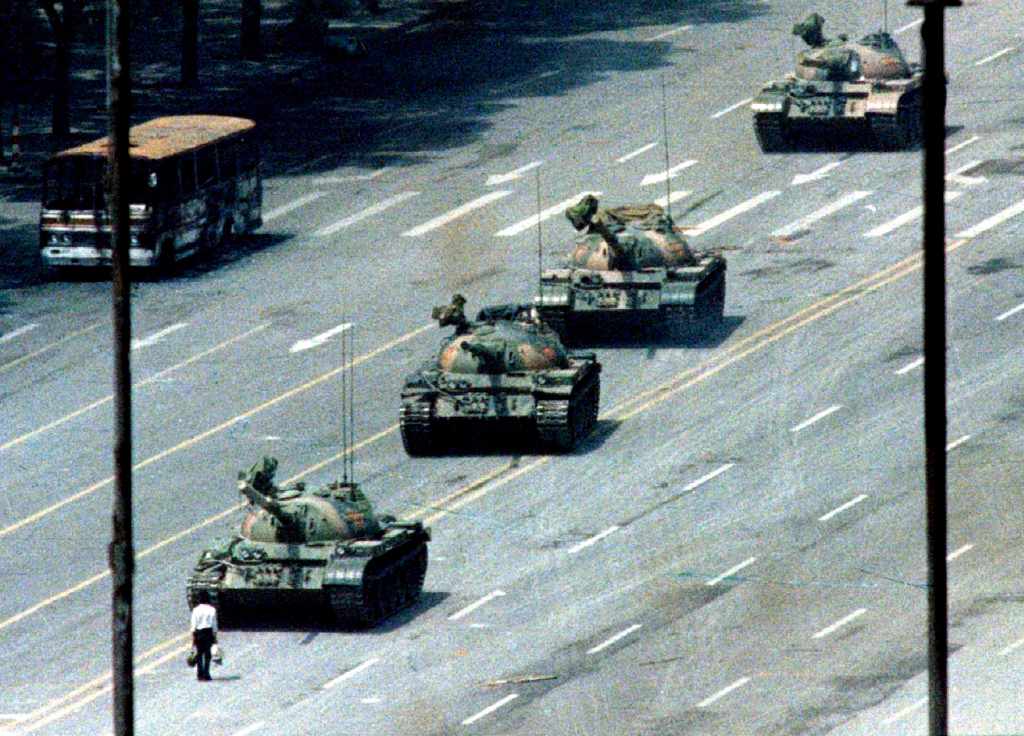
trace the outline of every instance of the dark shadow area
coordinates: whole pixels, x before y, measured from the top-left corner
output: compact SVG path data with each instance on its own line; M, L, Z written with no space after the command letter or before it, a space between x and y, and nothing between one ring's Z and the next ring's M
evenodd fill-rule
M782 156L793 153L879 153L879 154L920 151L922 148L921 141L905 148L893 151L880 147L866 125L852 125L839 128L828 126L817 129L803 128L792 134L794 138L788 150L762 153L767 156ZM948 138L959 132L964 126L946 126L944 137Z
M232 682L237 681L242 679L240 675L227 675L221 676L215 675L211 673L211 682Z
M518 427L496 426L488 420L478 423L468 420L451 420L445 428L444 448L429 457L498 456L512 456L516 458L528 455L563 455L588 454L601 446L591 441L602 432L603 421L598 421L595 427L587 437L580 440L572 450L564 452L552 448L538 441L533 420L523 420Z
M225 246L182 262L178 267L172 278L193 278L209 272L229 267L250 256L279 246L293 238L293 234L266 232L258 232L234 238ZM152 274L147 280L169 280Z
M623 321L622 325L610 327L604 322L600 325L574 327L571 336L564 342L570 348L647 348L651 350L678 348L715 348L725 342L746 319L740 316L725 316L719 321L695 321L691 323L666 326L654 324L639 324Z
M444 603L451 593L436 591L424 591L418 601L371 628L351 626L338 623L326 609L314 610L286 606L247 611L243 614L231 612L222 612L221 629L225 631L276 632L306 631L311 633L300 644L307 644L311 636L322 633L386 634L404 626L430 610Z

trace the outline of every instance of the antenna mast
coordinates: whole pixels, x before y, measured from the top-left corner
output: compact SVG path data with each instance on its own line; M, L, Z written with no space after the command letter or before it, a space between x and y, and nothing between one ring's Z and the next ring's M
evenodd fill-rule
M888 23L887 4L888 0L883 0L883 32L888 34Z
M538 266L538 298L542 301L543 296L542 292L543 286L542 247L541 201L540 178L539 169L535 169L535 184L537 215L537 244Z
M670 161L668 145L667 124L666 85L664 72L661 76L662 115L663 129L663 143L665 164L666 202L666 210L669 218L671 221L671 186Z
M342 411L342 426L341 431L343 484L355 483L353 450L354 446L354 377L352 361L354 343L353 326L342 332L340 341L342 368L341 377Z

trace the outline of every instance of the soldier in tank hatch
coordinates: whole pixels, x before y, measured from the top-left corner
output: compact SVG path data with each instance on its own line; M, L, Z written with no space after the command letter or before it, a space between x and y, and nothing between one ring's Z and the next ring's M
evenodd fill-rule
M212 679L209 672L212 655L212 648L216 644L217 626L217 616L216 609L210 604L210 597L207 591L200 590L197 597L198 603L191 612L190 626L193 642L197 655L196 661L197 679L201 681L208 681Z
M467 334L470 330L470 325L468 320L465 315L464 308L466 301L464 296L458 293L453 296L450 304L442 307L435 307L432 311L432 317L438 320L440 327L451 326L455 327L455 334L460 335Z

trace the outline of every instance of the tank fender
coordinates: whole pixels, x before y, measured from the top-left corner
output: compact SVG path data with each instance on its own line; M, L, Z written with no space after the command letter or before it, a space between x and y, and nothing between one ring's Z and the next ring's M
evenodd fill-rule
M550 308L567 307L571 305L571 287L566 283L559 283L553 284L549 282L542 282L540 294L534 298L534 304L539 307Z
M751 111L756 114L785 114L788 112L789 100L784 89L777 87L775 83L769 83L762 91L752 102L750 106Z
M896 115L899 103L904 91L902 90L885 90L879 91L877 90L868 96L866 103L866 113L873 114Z
M337 586L358 587L362 585L363 576L368 563L371 558L367 557L343 555L332 557L324 571L323 586Z

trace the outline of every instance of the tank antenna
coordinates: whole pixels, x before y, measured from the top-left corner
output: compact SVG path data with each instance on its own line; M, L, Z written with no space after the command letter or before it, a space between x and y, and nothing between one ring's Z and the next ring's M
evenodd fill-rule
M347 351L346 333L342 332L340 341L341 373L341 433L342 455L342 469L343 483L348 484L348 462L349 444L348 439L349 423Z
M538 297L541 302L543 299L543 277L542 254L542 231L540 175L539 168L535 170L535 190L537 213L537 244L538 266Z
M887 34L888 32L888 21L887 4L888 0L883 0L883 32Z
M665 76L663 72L661 76L662 117L663 127L663 143L665 164L666 200L666 211L671 221L671 183L669 150L668 145L667 122L666 87Z
M354 408L354 366L353 364L355 355L354 346L354 326L343 332L343 340L347 335L348 341L348 348L347 352L349 377L348 381L349 397L348 405L349 407L349 444L346 455L348 459L349 470L348 475L354 485L355 484L354 461L355 435Z

